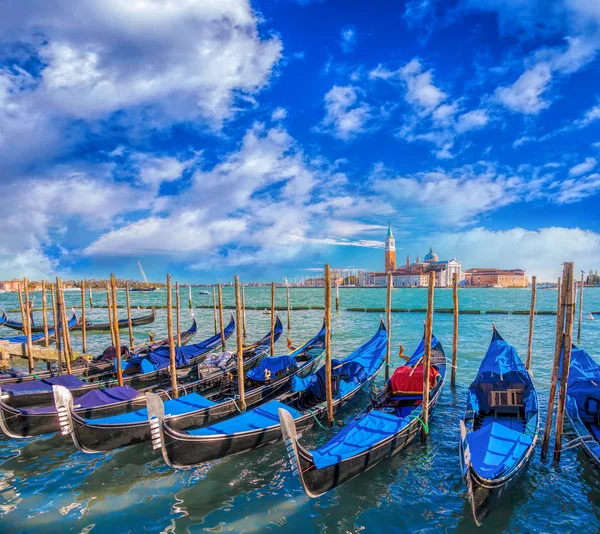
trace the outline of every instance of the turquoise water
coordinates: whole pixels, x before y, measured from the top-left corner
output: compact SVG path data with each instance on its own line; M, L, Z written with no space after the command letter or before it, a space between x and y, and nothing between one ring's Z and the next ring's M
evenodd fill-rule
M512 315L460 315L457 389L446 387L432 421L430 438L426 446L416 445L315 501L305 496L298 481L289 470L282 444L183 471L172 471L147 443L105 454L89 455L76 451L69 440L57 435L27 440L0 439L0 532L302 532L475 532L460 475L457 446L459 417L462 413L467 389L490 340L492 320L502 334L526 358L528 317ZM539 448L522 482L504 499L482 528L498 532L596 532L600 530L600 481L581 452L566 450L559 466L540 460ZM332 315L334 358L343 356L371 337L378 325L379 314L341 311ZM533 369L544 420L553 353L555 316L537 316L535 325ZM529 309L530 290L471 289L459 291L460 307L466 309ZM394 356L401 342L410 354L421 338L424 313L398 313L393 315L392 338ZM341 307L384 307L386 289L344 289L340 291ZM311 337L320 327L323 312L315 310L292 312L292 338L296 345ZM395 308L425 308L426 290L397 288L393 295ZM600 321L584 321L581 344L600 360ZM452 314L435 314L434 331L450 356L452 340ZM270 318L259 311L247 311L248 339L257 339L269 330ZM322 289L291 289L293 305L322 305ZM145 332L154 332L156 339L166 336L165 310L158 310L156 323L135 329L137 341L147 340ZM213 334L212 309L194 310L199 326L197 341ZM338 430L369 400L365 392L335 416ZM270 288L246 288L247 305L269 307ZM132 294L133 305L164 304L165 291L148 294ZM600 311L600 289L590 289L585 292L584 316L590 311ZM538 310L555 310L557 291L539 290ZM332 431L314 430L306 433L301 442L310 448L326 440ZM98 353L110 343L108 334L89 334L89 347ZM438 308L451 308L451 290L436 290L435 303ZM16 294L0 295L0 307L17 307ZM91 320L106 321L106 310L87 311ZM199 295L194 291L194 305L209 304L212 297ZM189 309L182 307L182 329L190 325ZM79 304L79 293L66 293L67 304ZM224 288L224 304L233 304L232 289ZM105 304L106 295L98 291L94 296L96 304ZM277 306L285 306L285 292L278 289ZM73 334L76 351L81 338ZM277 346L282 353L285 349L284 339ZM133 315L148 313L137 309Z

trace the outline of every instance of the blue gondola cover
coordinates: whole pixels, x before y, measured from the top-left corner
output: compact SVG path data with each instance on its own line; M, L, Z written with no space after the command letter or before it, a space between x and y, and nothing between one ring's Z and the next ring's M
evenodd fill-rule
M275 377L276 373L288 370L297 366L296 358L286 355L282 356L266 357L261 360L261 362L256 367L247 372L247 377L253 380L261 382L270 379L271 377Z

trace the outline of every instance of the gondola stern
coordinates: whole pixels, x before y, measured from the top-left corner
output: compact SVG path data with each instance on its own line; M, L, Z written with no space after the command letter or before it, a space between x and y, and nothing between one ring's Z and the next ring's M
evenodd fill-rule
M61 436L70 436L75 446L80 450L84 452L90 452L83 447L77 438L73 421L73 415L74 407L72 394L68 389L63 386L57 385L52 386L54 397L54 401L58 416L60 431Z
M165 415L164 408L164 403L160 396L154 393L147 392L146 395L148 418L150 426L152 450L160 449L165 463L170 467L175 467L170 460L165 444L164 431L164 419Z
M309 452L302 448L298 441L298 435L295 422L290 412L280 407L278 411L282 432L283 438L292 470L292 474L299 477L303 488L306 494L312 498L316 498L322 495L313 493L307 484L304 476L304 472L301 468L300 461L299 449L302 449L306 456L312 457Z
M2 396L2 391L0 386L0 431L10 438L19 439L23 439L27 436L18 435L11 431L8 425L7 418L8 418L13 416L12 409L1 400Z

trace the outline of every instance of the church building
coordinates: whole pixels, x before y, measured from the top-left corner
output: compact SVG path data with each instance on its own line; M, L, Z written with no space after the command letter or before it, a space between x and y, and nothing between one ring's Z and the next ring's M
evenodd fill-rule
M410 256L407 256L405 264L399 268L396 264L396 251L395 242L390 222L385 244L384 263L384 272L376 272L372 273L374 285L381 286L387 286L387 273L391 271L394 287L425 287L428 283L428 274L431 269L436 270L436 278L435 283L437 287L451 287L454 273L458 273L459 282L464 279L461 262L454 257L450 260L439 260L432 246L422 261L417 254L416 261L411 263Z

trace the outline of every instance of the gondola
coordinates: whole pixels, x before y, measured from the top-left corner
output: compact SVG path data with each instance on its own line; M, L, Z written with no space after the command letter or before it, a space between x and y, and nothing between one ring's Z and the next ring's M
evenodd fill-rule
M174 423L183 428L211 423L232 415L239 410L237 398L237 358L231 352L215 357L211 362L200 365L195 380L193 375L178 381L179 398L172 398L172 389L167 385L155 392L161 397L170 399L165 403L167 412L172 416ZM85 452L103 452L151 439L151 429L146 408L126 412L106 413L104 417L87 418L76 411L72 397L66 388L55 387L55 403L60 416L61 432L70 435L78 448ZM286 365L259 382L246 377L246 404L250 407L264 401L286 387L295 374L309 374L318 364L319 356L324 349L324 328L313 340L291 355L282 357L286 361ZM256 349L253 356L244 358L244 374L265 359L274 360L267 357L269 346L268 340L264 345ZM228 358L223 365L222 357Z
M134 318L132 318L132 326L138 326L150 324L154 322L156 317L156 311L154 306L150 314ZM86 321L86 331L110 331L111 327L110 323L94 323L90 321ZM3 318L5 321L3 325L9 328L23 332L23 324L12 320L7 317L6 312L3 312ZM119 325L119 329L127 329L129 324L128 319L121 319L118 321ZM32 326L31 331L34 333L43 333L44 331L43 326ZM82 325L79 321L71 330L82 330Z
M573 345L572 349L567 390L566 413L571 425L574 429L581 446L593 465L600 468L600 367L587 352ZM559 371L559 376L563 375Z
M153 306L151 314L138 317L132 318L132 327L151 324L155 321L156 315L156 310ZM110 323L94 323L90 321L86 321L86 332L95 331L110 331L111 327ZM127 329L129 324L128 319L121 319L118 321L119 329ZM73 330L82 330L82 324L80 322Z
M286 445L293 472L299 476L303 488L309 497L315 498L354 478L405 448L420 433L423 423L421 419L423 394L424 368L422 361L425 345L424 337L418 348L406 364L398 368L377 397L348 425L329 441L317 449L309 451L298 442L298 431L303 432L302 416L287 406L278 409L283 438ZM429 377L430 387L429 414L434 409L443 387L446 373L446 357L441 343L433 337L431 343L431 365Z
M54 401L52 386L57 385L65 386L77 395L74 405L77 412L87 417L115 415L137 407L145 406L145 398L142 392L160 389L169 392L170 377L168 371L162 371L155 380L148 379L135 387L124 378L124 385L105 388L86 388L81 392L80 380L72 375L57 376L43 381L45 392L49 389ZM22 438L60 430L55 405L46 406L29 405L17 407L10 405L3 399L2 390L0 390L0 431L14 438ZM203 348L202 357L196 355L196 363L205 357L207 353L221 344L220 333L194 346ZM269 336L265 336L257 343L252 345L246 349L248 356L255 354ZM233 318L225 333L227 337L236 329ZM195 366L189 365L178 370L187 374L196 370ZM193 381L193 378L187 379L183 378L184 383ZM27 387L27 382L18 386Z
M226 420L205 426L195 425L185 431L176 417L163 416L169 410L157 396L148 394L149 416L153 425L153 443L155 448L161 447L164 460L171 467L182 468L234 454L243 453L281 440L281 430L277 409L284 408L293 412L302 430L310 427L318 420L324 419L327 414L325 395L325 367L305 377L293 377L291 386L274 398L247 412ZM387 340L387 331L382 321L378 330L372 339L343 359L332 361L333 406L335 411L353 398L359 390L371 382L381 367L385 356Z
M518 476L524 473L532 457L537 439L539 424L538 396L530 375L514 348L503 339L494 326L492 339L486 355L481 363L477 377L468 389L466 413L461 423L460 453L462 473L465 480L475 523L479 526L490 513L501 497L516 481Z
M20 383L4 385L0 397L0 401L13 408L26 408L51 404L55 401L51 386L57 384L62 385L70 389L73 396L78 397L94 389L104 388L107 381L115 383L114 375L112 371L106 374L103 379L90 382L70 374L58 376L42 380L32 380ZM136 389L141 389L149 387L161 382L169 375L169 346L163 346L147 354L128 358L122 361L123 379L123 385L128 385ZM178 370L185 372L205 358L207 354L221 345L221 338L219 333L200 343L175 348ZM235 328L235 322L232 318L226 330L226 335L231 335ZM113 361L114 369L118 361Z
M116 356L116 352L114 347L109 347L104 353L89 360L71 362L71 374L80 377L84 377L89 381L95 381L104 379L108 376L112 376L114 364L113 361ZM27 374L13 369L0 374L0 385L54 377L59 374L57 369L53 369L49 371L37 371L31 374ZM137 345L132 351L126 347L122 347L122 357L139 356L149 353L169 343L167 338L158 341ZM181 344L186 346L197 333L197 324L195 318L193 318L192 325L188 330L181 334Z
M7 341L11 343L18 344L23 344L27 343L27 335L21 335L6 337L0 337L0 341ZM45 343L45 336L42 330L42 334L32 334L31 338L33 344L38 345ZM68 324L69 330L73 330L76 325L78 320L75 313L73 311L72 317L69 319ZM54 328L48 328L48 337L49 341L53 341L56 337L56 333ZM4 326L9 326L6 322ZM59 327L59 333L61 330Z

